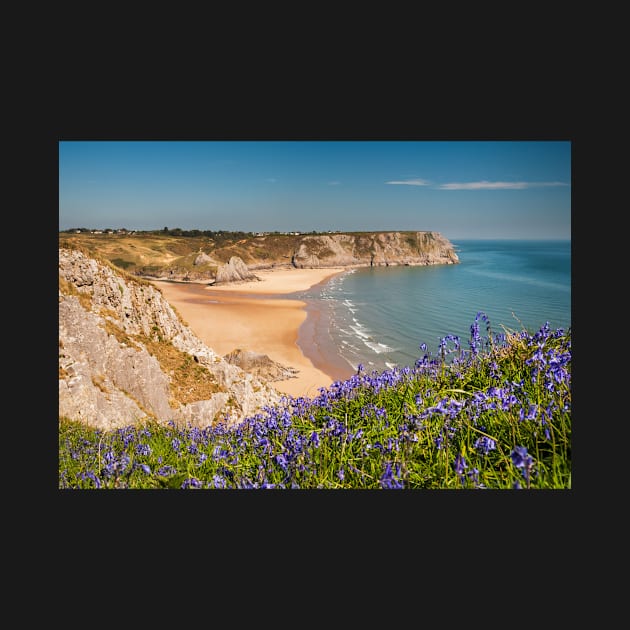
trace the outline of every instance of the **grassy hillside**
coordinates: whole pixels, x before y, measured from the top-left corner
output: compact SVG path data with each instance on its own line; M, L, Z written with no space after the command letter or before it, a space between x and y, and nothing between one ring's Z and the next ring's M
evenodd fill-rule
M291 255L299 241L299 236L279 234L274 234L258 237L251 234L235 232L225 232L217 233L212 237L204 235L194 236L181 236L148 232L139 232L131 234L101 234L83 233L77 234L64 232L59 234L59 246L72 248L77 247L88 253L96 255L109 261L115 266L132 274L153 273L174 269L180 271L215 271L218 265L228 262L232 256L239 256L246 264L275 263L290 263ZM201 252L207 255L213 260L202 265L194 265L194 261Z
M344 382L336 382L313 399L287 397L284 401L228 431L222 424L203 429L148 425L104 433L60 418L59 431L59 487L66 489L211 489L215 488L250 489L571 489L571 331L551 330L547 323L535 334L526 331L493 336L486 315L480 312L472 325L468 351L461 347L457 336L444 337L437 358L425 353L414 366L367 374L360 365L356 375ZM482 337L484 322L489 336Z
M176 230L171 233L149 232L94 234L88 231L79 233L69 232L59 233L59 246L64 247L78 247L87 253L109 261L118 268L135 275L155 275L166 274L171 270L179 274L191 272L198 274L215 273L218 266L228 262L232 256L239 256L247 266L265 266L290 264L293 253L305 242L308 253L316 253L324 260L327 256L327 251L303 237L316 234L300 235L273 233L262 235L240 232L204 232L194 231L182 233ZM371 250L370 239L357 238L354 244L358 255L369 256ZM416 232L402 232L408 235L406 242L417 249ZM211 259L200 265L193 264L201 252ZM357 237L373 235L373 232L344 232Z
M181 237L148 233L122 234L99 234L83 233L79 234L59 233L59 247L79 248L88 253L107 260L117 267L133 274L142 270L156 270L177 267L193 268L194 259L202 251L206 253L214 250L216 246L215 240L208 237Z

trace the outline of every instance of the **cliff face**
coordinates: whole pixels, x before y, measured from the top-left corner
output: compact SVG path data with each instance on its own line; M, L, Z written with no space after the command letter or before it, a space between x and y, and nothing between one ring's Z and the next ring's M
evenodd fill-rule
M60 248L78 248L99 258L108 260L118 268L136 276L166 280L223 283L255 279L255 270L289 267L352 267L360 266L457 264L459 260L451 243L438 232L394 231L390 232L358 232L315 234L284 234L274 233L255 235L224 233L220 238L171 236L157 235L152 233L127 235L60 234Z
M292 256L291 263L297 267L371 266L457 264L459 260L451 243L437 232L385 232L376 233L340 234L305 236Z
M78 251L59 249L59 415L105 430L127 426L149 418L165 423L172 420L179 425L207 426L223 420L229 426L280 400L281 395L256 377L229 363L209 348L184 324L159 291L147 282L138 282L115 272L112 268Z

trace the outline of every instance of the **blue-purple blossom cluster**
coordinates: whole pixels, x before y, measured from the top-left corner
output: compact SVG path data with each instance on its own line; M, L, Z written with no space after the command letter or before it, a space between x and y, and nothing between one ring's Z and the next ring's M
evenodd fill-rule
M464 350L456 336L443 337L436 357L426 352L413 366L368 373L361 364L351 379L337 381L311 398L285 396L278 406L268 407L233 428L221 423L208 428L180 427L171 422L165 427L127 427L108 434L96 431L91 439L82 436L73 441L60 435L60 463L59 486L65 488L282 489L322 489L355 488L378 489L523 487L565 487L570 473L571 354L570 335L559 329L553 332L547 324L532 336L525 331L509 336L492 335L487 315L479 312L472 326L469 350ZM80 472L72 473L80 461ZM485 338L479 330L485 324Z

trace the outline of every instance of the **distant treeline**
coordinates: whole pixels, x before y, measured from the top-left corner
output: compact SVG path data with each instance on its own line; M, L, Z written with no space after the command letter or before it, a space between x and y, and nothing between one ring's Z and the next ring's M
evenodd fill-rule
M222 238L228 236L231 238L249 238L255 235L251 232L236 231L216 230L202 230L196 229L188 230L184 230L180 228L171 228L165 227L161 230L156 230L146 231L142 233L157 235L160 234L172 236L197 237Z
M135 234L160 235L190 237L207 237L215 239L219 238L221 239L226 237L239 239L265 235L282 235L319 234L332 233L332 231L320 232L314 230L311 232L284 232L277 231L255 232L251 232L220 230L200 230L198 229L186 230L179 228L171 228L165 227L160 230L129 230L125 228L121 228L113 229L109 228L103 229L71 228L66 230L61 230L60 233L93 233L100 234L104 233L113 234Z
M180 228L169 229L167 226L160 230L131 230L124 228L111 229L111 228L101 229L73 228L60 231L60 233L93 233L100 234L104 233L115 234L135 234L158 235L193 237L202 236L213 238L221 236L229 235L240 238L251 237L255 234L251 232L216 230L201 230L197 229L189 230L184 230Z

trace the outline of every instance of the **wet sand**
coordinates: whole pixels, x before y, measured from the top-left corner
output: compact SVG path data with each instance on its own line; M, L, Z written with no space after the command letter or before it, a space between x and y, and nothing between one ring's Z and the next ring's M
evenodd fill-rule
M346 270L342 268L316 269L283 269L253 272L262 280L209 287L207 283L185 283L151 280L186 323L200 339L221 356L238 348L262 353L285 366L299 370L297 377L281 381L275 381L270 384L279 391L297 397L301 396L310 397L317 395L320 387L328 387L333 381L350 377L352 369L332 352L323 352L319 339L324 315L310 303L307 316L307 304L301 300L277 297L308 289ZM304 355L300 345L312 359Z

